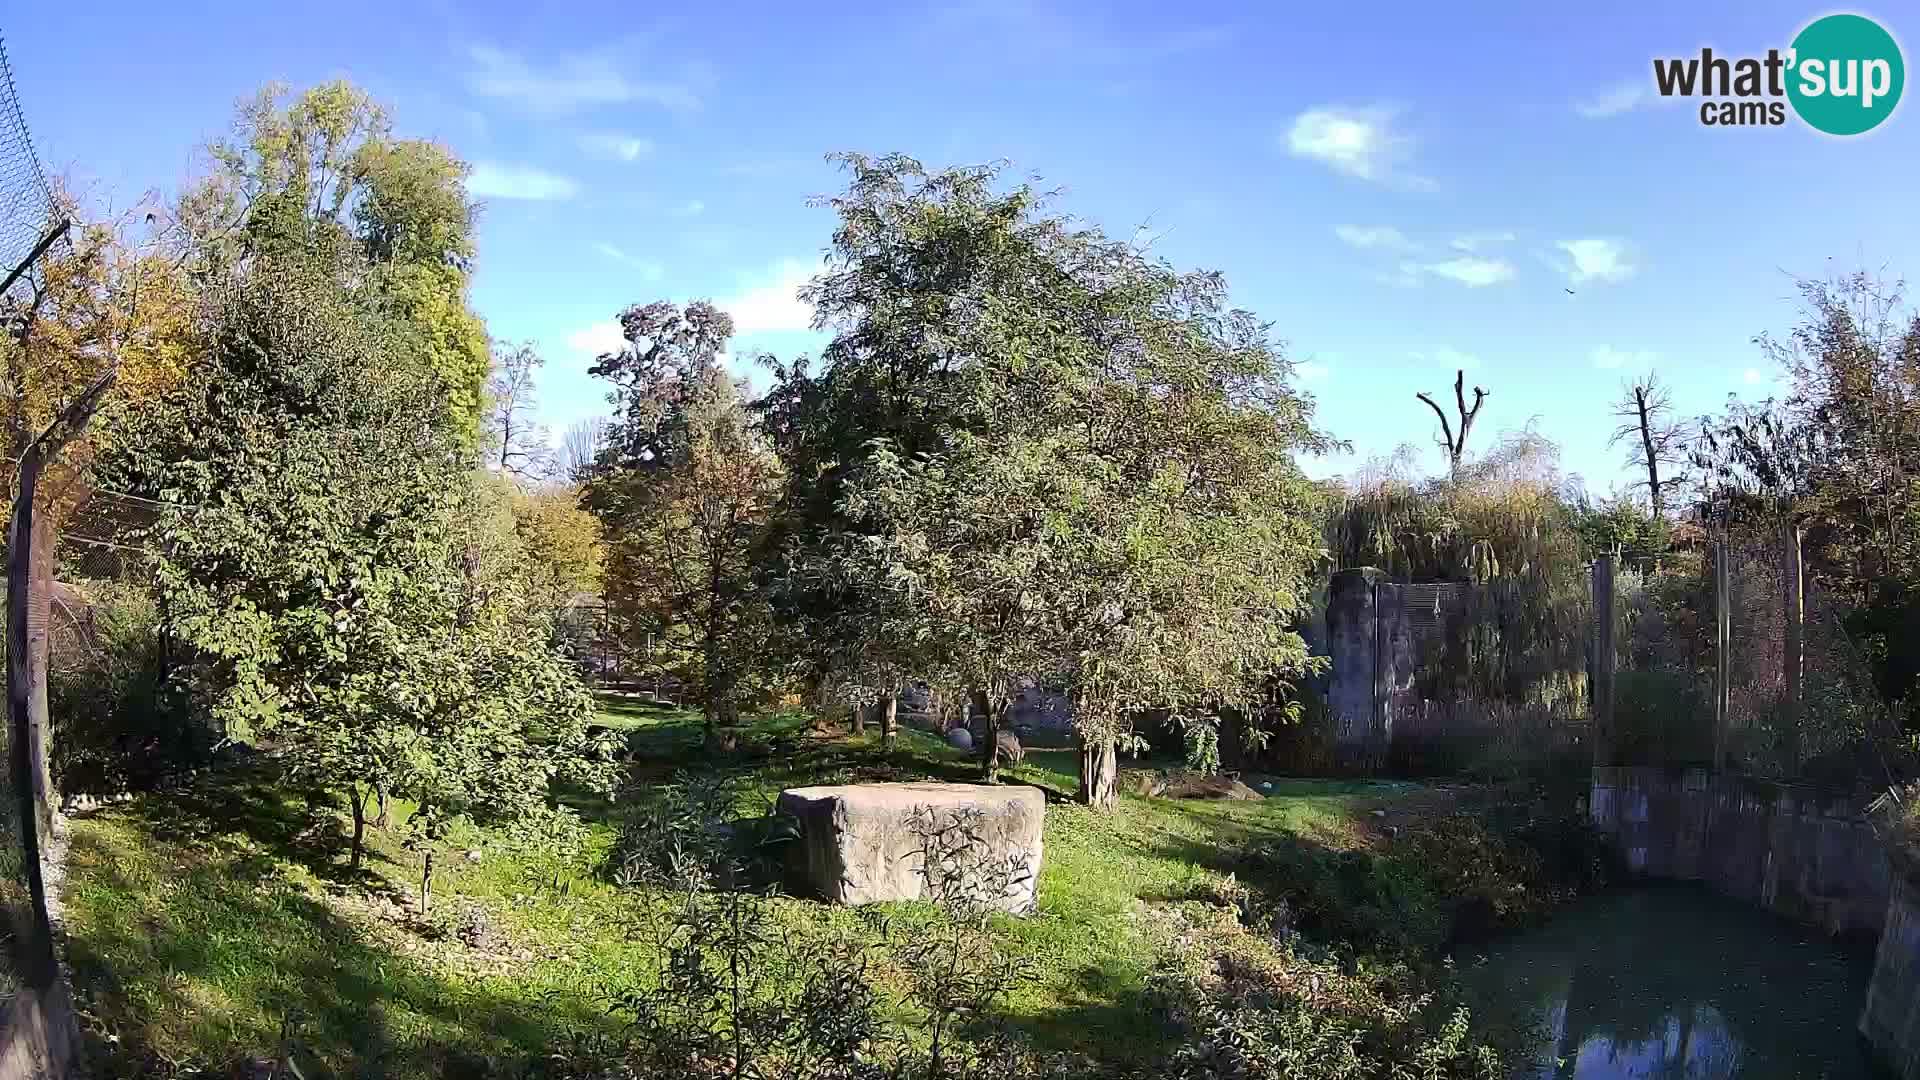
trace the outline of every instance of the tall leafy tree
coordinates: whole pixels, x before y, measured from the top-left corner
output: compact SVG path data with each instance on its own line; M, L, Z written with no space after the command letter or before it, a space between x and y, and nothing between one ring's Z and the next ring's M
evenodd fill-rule
M168 504L152 536L167 628L196 657L187 674L197 695L229 737L280 743L296 778L348 793L355 824L353 859L359 859L364 796L373 789L414 799L428 835L453 816L512 817L536 806L556 772L577 767L585 779L598 779L582 754L592 701L545 641L527 633L523 608L477 573L468 532L477 518L462 439L448 419L438 373L409 350L413 336L326 271L290 255L255 263L215 291L196 375L150 411L114 463L120 483Z
M469 167L436 142L395 138L387 111L360 89L338 80L295 94L275 83L238 108L231 133L209 147L215 170L182 197L175 217L194 242L193 269L207 279L230 274L257 258L290 255L331 264L343 278L369 286L368 294L413 339L410 348L426 359L440 377L445 404L464 443L476 443L490 358L484 327L467 302L475 212L463 186Z
M1286 361L1256 318L1228 308L1218 274L1179 274L1126 245L1044 212L1030 188L999 189L994 169L928 173L909 158L845 158L854 180L840 199L835 264L810 290L826 321L841 327L818 374L787 368L768 404L794 476L812 489L789 497L813 529L794 543L802 566L812 557L842 568L826 610L883 611L902 625L881 645L960 678L987 699L990 719L1019 676L1038 675L1068 689L1083 743L1081 798L1102 806L1115 799L1115 750L1130 739L1132 716L1154 707L1206 724L1218 705L1244 701L1269 679L1303 671L1307 652L1287 624L1303 605L1305 574L1317 552L1312 490L1289 455L1326 444L1310 426L1311 401L1288 387Z
M599 358L591 371L610 382L616 413L584 494L584 504L600 519L607 541L604 575L606 600L630 634L649 636L664 672L699 690L710 738L729 739L743 701L753 696L765 670L769 612L755 570L781 480L779 468L736 384L721 365L720 354L733 330L730 317L704 301L682 308L659 302L627 308L620 318L626 345Z

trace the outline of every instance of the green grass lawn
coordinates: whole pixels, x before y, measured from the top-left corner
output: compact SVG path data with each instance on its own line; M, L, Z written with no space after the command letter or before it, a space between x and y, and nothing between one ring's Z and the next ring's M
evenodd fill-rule
M600 722L626 730L638 758L628 801L577 800L591 827L584 850L558 857L475 829L453 839L438 854L432 919L417 916L420 856L404 846L398 825L410 807L395 805L395 828L371 831L369 865L356 875L346 869L343 811L312 805L265 778L215 778L190 791L146 797L73 823L66 898L72 962L83 1005L107 1048L164 1076L172 1062L221 1066L239 1056L269 1052L287 1023L337 1071L378 1062L394 1076L436 1073L534 1054L563 1040L610 1029L607 1004L645 978L647 947L635 933L645 900L610 884L596 868L613 841L623 807L701 746L698 716L609 698ZM1202 891L1235 866L1236 853L1268 843L1339 847L1355 844L1359 808L1404 792L1406 785L1280 780L1265 801L1209 802L1128 797L1106 814L1066 803L1075 781L1076 750L1034 750L1004 780L1050 791L1037 914L996 920L995 933L1032 962L1037 977L1012 998L1012 1021L1043 1045L1113 1056L1144 1050L1156 1037L1141 994L1154 949L1136 916L1141 902L1175 901ZM823 737L807 732L808 718L793 713L759 721L735 762L749 807L791 785L882 779L974 779L974 763L930 734L908 729L889 753L875 735ZM851 913L796 899L780 901L783 919L854 924Z

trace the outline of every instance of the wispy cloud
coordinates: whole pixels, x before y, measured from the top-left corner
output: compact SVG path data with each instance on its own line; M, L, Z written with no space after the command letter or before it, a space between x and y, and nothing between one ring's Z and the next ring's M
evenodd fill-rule
M1320 162L1336 172L1362 180L1406 188L1431 188L1433 181L1410 171L1417 141L1396 128L1398 109L1378 105L1365 107L1319 106L1306 110L1293 119L1284 140L1291 155Z
M659 262L634 255L610 243L596 242L593 247L597 252L610 259L627 265L639 271L642 278L648 281L658 281L664 274L664 266Z
M1652 103L1655 99L1647 82L1630 80L1618 83L1585 100L1575 103L1574 109L1580 116L1590 119L1602 119L1616 116Z
M1333 232L1343 242L1355 248L1365 250L1381 250L1402 252L1415 250L1418 246L1397 229L1389 226L1362 226L1344 224L1334 226Z
M1303 382L1317 382L1326 380L1331 375L1331 369L1328 364L1315 361L1300 362L1294 366L1294 371Z
M1760 385L1770 381L1768 376L1757 368L1746 368L1742 374L1743 382L1748 385Z
M545 67L535 66L516 53L488 45L474 45L467 51L471 65L465 80L475 94L501 99L538 111L565 112L591 107L642 102L676 110L695 110L701 103L692 89L681 83L631 79L609 56L595 54L570 56Z
M697 216L703 213L706 208L704 202L697 200L690 200L675 207L672 211L673 216L685 218Z
M571 179L535 167L482 161L476 164L466 182L467 189L473 197L527 200L563 200L575 197L579 186Z
M619 133L600 132L583 134L577 140L582 151L593 157L631 162L654 151L654 144L646 138Z
M1404 287L1420 286L1427 278L1440 278L1471 288L1487 287L1512 280L1517 272L1513 264L1503 259L1462 255L1451 259L1434 262L1422 262L1415 260L1402 260L1393 274L1380 275L1380 280L1388 284Z
M819 271L819 263L785 258L736 294L715 302L734 319L736 334L811 330L814 315L813 306L798 298L798 291Z
M1478 231L1457 235L1448 245L1454 250L1471 254L1485 251L1512 243L1516 240L1516 234L1511 231Z
M1408 354L1411 358L1420 362L1434 364L1447 370L1472 370L1478 368L1481 362L1477 356L1452 347L1443 345L1427 351L1415 351Z
M1505 260L1463 256L1445 261L1423 264L1421 268L1427 274L1447 279L1472 288L1489 286L1511 280L1515 275L1515 267Z
M1573 284L1592 282L1615 283L1628 280L1638 269L1630 260L1630 254L1625 242L1616 239L1595 237L1560 242L1555 245L1567 258L1560 263L1561 269Z
M1603 370L1629 369L1634 370L1651 370L1657 359L1657 354L1646 350L1624 350L1601 344L1592 349L1589 355L1594 367Z
M592 324L568 335L566 342L569 348L587 357L597 357L603 354L617 352L627 344L619 322L609 320Z

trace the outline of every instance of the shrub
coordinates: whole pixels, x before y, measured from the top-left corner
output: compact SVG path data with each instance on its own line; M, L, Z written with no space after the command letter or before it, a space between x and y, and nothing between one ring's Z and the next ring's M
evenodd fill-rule
M1274 947L1243 931L1229 910L1195 932L1176 935L1156 966L1152 984L1168 1019L1180 1031L1179 1045L1167 1059L1138 1074L1189 1080L1356 1080L1360 1078L1492 1078L1502 1075L1498 1053L1470 1038L1468 1012L1449 1003L1412 969L1403 965L1360 969L1312 958L1291 947Z
M104 795L154 788L210 760L214 739L210 729L195 720L186 700L169 685L168 644L160 635L157 607L151 594L135 586L95 582L57 613L48 684L49 710L56 734L50 742L50 764L57 788L70 794Z

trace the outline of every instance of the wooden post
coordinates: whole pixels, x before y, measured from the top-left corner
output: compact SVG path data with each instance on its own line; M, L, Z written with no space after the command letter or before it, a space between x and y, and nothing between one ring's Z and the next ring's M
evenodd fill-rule
M1615 639L1614 626L1614 563L1612 555L1601 555L1593 562L1591 585L1595 625L1593 667L1593 711L1591 726L1595 766L1612 765L1614 710Z
M34 722L28 622L32 560L34 499L43 462L37 443L21 458L8 534L6 675L7 679L9 766L16 797L14 810L19 822L19 840L31 900L33 931L15 942L23 978L29 986L44 989L52 984L56 972L41 860L42 811L34 749L39 742Z
M1784 574L1784 624L1785 654L1783 664L1784 697L1783 704L1783 758L1787 775L1791 777L1798 772L1802 750L1804 639L1804 577L1801 530L1797 522L1788 521L1783 528L1781 549Z
M30 649L30 610L35 603L36 561L47 567L46 553L35 554L35 545L50 543L50 536L35 536L35 502L42 471L68 441L83 430L118 377L115 367L87 387L29 444L19 459L14 500L8 529L6 663L10 778L15 785L21 849L33 907L34 940L15 943L25 983L36 988L50 987L57 975L41 860L41 836L50 822L52 794L46 782L47 701L45 691L46 652Z
M1713 767L1717 770L1728 769L1730 713L1730 605L1729 571L1730 555L1727 541L1724 536L1713 545L1713 574L1715 633L1715 675Z

